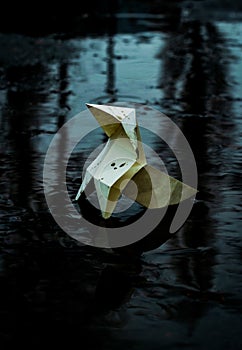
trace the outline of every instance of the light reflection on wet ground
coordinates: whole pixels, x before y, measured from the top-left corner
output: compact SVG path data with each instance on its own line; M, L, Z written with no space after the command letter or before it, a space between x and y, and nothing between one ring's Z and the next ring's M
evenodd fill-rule
M135 22L128 20L111 21L104 36L86 33L63 39L54 35L33 37L4 33L0 35L1 51L0 58L1 68L0 113L1 139L1 189L0 204L1 214L0 239L1 317L4 323L1 334L3 344L11 344L16 337L25 344L45 344L49 338L54 344L82 342L86 341L94 349L145 348L159 349L163 346L173 350L182 347L224 349L239 348L241 344L241 241L240 237L241 207L241 184L242 134L241 113L242 107L241 22L230 12L226 15L220 11L212 11L211 20L198 20L197 13L188 20L184 11L178 11L175 3L158 18L137 17ZM113 253L79 245L59 229L47 211L42 186L42 167L45 153L54 134L63 123L84 108L85 102L105 103L117 101L129 101L147 104L167 114L178 124L189 141L197 162L199 177L199 195L191 216L179 233L162 245L156 235L138 247L138 252L149 250L140 257L131 250ZM72 196L77 189L79 181L72 181L80 175L80 169L91 151L105 140L101 131L97 131L91 140L80 146L72 157L67 176L68 187ZM173 155L164 150L164 146L151 139L150 142L161 155L171 173L179 177L179 170ZM82 121L87 129L91 120ZM130 29L123 32L122 27Z

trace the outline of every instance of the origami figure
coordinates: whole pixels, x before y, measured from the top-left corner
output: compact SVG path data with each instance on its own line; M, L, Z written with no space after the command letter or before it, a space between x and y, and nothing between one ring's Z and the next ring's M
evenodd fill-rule
M147 208L159 208L178 203L194 195L197 191L193 188L175 179L151 166L147 165L134 108L127 108L102 105L87 104L87 106L105 132L109 139L104 148L96 159L91 163L87 169L82 183L75 199L77 200L93 178L99 204L103 218L108 219L114 210L119 198L122 193L126 196L136 201Z

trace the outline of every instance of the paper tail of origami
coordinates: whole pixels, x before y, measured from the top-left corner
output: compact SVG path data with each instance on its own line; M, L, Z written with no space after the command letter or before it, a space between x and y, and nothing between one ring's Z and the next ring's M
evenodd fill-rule
M133 177L131 182L127 184L127 185L123 192L124 195L146 207L151 209L160 208L180 203L180 202L193 196L197 193L197 190L187 185L163 172L162 172L151 166L147 165L137 172ZM138 193L135 189L136 186L138 189Z

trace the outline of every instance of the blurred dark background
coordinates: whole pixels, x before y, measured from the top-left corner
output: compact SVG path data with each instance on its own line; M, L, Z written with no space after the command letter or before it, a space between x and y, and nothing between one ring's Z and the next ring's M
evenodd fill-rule
M170 1L135 1L90 1L73 7L63 15L49 15L37 8L32 13L15 8L14 13L3 11L0 15L0 170L1 177L0 210L0 318L1 322L0 337L3 350L16 342L25 346L59 345L63 344L95 349L177 349L182 348L205 349L240 349L242 345L241 328L242 257L241 250L242 78L242 4L240 0ZM168 241L162 226L138 245L115 251L83 246L66 235L55 223L48 210L43 193L42 176L44 157L52 137L64 123L85 107L85 103L125 102L146 104L167 114L181 129L189 141L197 162L199 178L199 193L191 214L183 228ZM78 189L81 168L91 151L104 141L102 131L97 131L73 153L68 169L67 181L70 194L74 195ZM161 156L172 176L179 176L178 165L173 155L151 136L148 141ZM88 126L89 120L85 120L83 126Z

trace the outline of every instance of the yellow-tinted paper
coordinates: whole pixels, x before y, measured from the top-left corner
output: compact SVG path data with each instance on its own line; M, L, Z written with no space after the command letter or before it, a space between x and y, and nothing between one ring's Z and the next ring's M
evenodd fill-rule
M102 105L87 104L87 106L109 138L108 142L97 158L91 163L87 169L82 183L76 197L76 201L85 189L90 180L94 178L94 182L101 211L104 218L109 218L114 210L121 193L143 205L148 208L159 208L178 203L194 195L197 191L191 187L148 165L147 164L136 119L135 109Z

